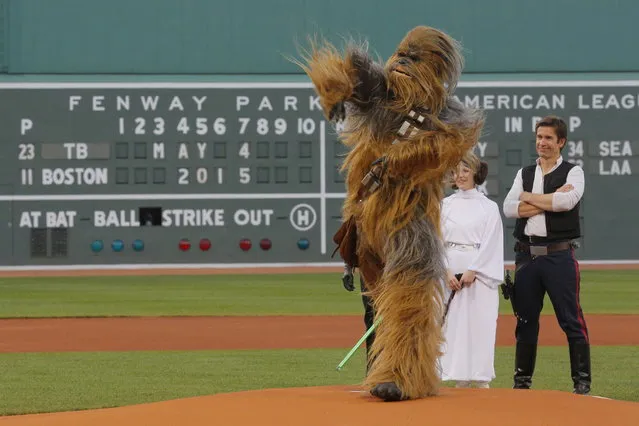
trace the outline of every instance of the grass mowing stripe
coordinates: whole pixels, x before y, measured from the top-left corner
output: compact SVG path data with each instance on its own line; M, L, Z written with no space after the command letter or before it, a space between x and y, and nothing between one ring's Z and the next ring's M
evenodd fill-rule
M358 301L355 293L347 293L338 281L332 282L333 275L319 274L304 275L194 276L69 278L0 279L0 317L67 316L205 315L320 314L357 313Z
M0 354L0 415L25 413L63 411L118 406L235 391L281 387L316 386L342 384L359 384L364 370L364 351L358 351L340 373L334 369L347 351L342 349L249 351L203 351L56 353ZM637 347L612 347L592 347L593 389L595 395L624 400L639 401L639 380L636 374ZM570 373L567 347L540 347L534 382L535 389L571 390ZM496 378L492 387L511 387L514 348L496 348Z
M131 277L78 277L0 278L0 317L125 316L212 315L309 315L361 314L363 309L359 292L347 292L342 286L338 273L322 274L238 275ZM639 313L639 271L589 271L582 271L582 306L586 314L597 313ZM511 313L510 303L500 297L500 313ZM546 296L543 313L552 313L552 306Z

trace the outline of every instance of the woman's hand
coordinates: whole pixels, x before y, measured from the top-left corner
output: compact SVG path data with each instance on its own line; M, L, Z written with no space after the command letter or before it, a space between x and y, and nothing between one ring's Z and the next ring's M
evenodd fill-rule
M468 270L463 273L463 274L460 280L459 281L461 286L469 286L474 282L476 277L476 273L474 271Z
M448 280L447 284L450 289L455 290L460 290L462 286L460 282L450 270L448 270Z

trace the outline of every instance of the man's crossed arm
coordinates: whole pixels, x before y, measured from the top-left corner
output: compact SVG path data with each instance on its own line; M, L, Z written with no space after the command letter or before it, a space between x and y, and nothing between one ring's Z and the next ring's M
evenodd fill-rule
M519 199L520 201L519 210L520 214L527 211L536 212L535 214L541 213L543 211L557 211L558 203L554 202L556 193L567 193L574 190L573 184L566 184L557 189L555 193L541 194L537 194L523 191L520 195Z
M531 217L546 211L564 211L571 210L580 200L584 192L584 174L582 168L577 166L571 169L567 177L566 184L559 188L554 193L544 194L540 194L523 191L522 187L521 170L517 173L514 183L505 200L503 209L506 217L515 218L526 218Z
M536 215L542 213L544 210L531 203L524 201L520 201L517 212L518 213L518 217L525 218L531 217Z

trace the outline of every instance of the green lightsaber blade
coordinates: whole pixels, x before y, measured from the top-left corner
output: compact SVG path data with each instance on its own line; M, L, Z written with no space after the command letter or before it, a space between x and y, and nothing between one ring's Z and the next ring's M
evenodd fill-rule
M337 371L340 371L342 368L361 345L371 333L375 330L382 318L378 317L374 323L365 333L355 345L344 358L337 367Z

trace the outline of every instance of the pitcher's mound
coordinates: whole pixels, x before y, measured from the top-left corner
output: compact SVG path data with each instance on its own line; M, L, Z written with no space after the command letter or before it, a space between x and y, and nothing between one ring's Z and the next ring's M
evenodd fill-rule
M221 394L116 408L74 412L6 417L0 417L1 426L21 425L56 426L90 425L94 426L163 425L278 426L323 426L346 425L352 426L473 425L603 425L611 421L615 426L636 424L639 414L639 403L575 395L566 392L533 390L519 391L508 389L459 389L443 388L440 396L412 401L386 403L378 400L356 387L331 387L274 389Z

